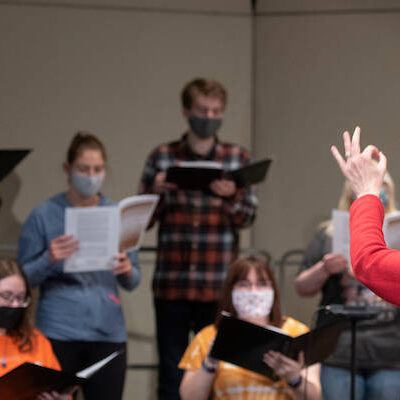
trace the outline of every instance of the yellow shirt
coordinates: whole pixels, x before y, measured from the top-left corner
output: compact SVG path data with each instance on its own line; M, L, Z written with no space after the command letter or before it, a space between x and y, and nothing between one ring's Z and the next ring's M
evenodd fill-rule
M226 362L220 361L218 370L215 375L211 393L213 399L230 400L286 400L293 399L284 380L275 382L264 376ZM202 362L209 352L211 342L213 341L217 333L214 325L209 325L200 331L187 348L179 365L180 369L195 370L201 367ZM293 319L288 317L280 328L292 337L308 332L307 326Z

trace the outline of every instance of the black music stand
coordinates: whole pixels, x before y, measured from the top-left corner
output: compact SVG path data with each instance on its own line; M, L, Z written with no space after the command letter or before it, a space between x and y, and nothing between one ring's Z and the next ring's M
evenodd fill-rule
M4 150L0 150L0 182L18 165L20 161L26 157L31 151L30 149L14 149L6 150L2 149ZM1 197L0 199L0 208L1 206Z
M347 306L339 304L332 304L324 307L324 311L338 317L350 320L351 324L351 361L350 365L351 369L351 378L350 399L353 400L355 399L355 379L356 367L355 362L356 340L356 325L357 321L371 319L376 318L382 310L378 307L372 306Z

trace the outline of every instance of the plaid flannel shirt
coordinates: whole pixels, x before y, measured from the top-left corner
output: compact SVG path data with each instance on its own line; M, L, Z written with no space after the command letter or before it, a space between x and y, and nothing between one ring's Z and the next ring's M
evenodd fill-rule
M169 190L162 195L151 224L159 220L157 257L155 274L153 280L154 297L172 300L183 299L194 301L216 301L229 264L237 257L239 241L238 229L250 226L256 217L257 200L253 188L238 189L233 198L222 198L196 190ZM226 171L246 165L250 160L248 152L238 145L220 142L218 139L208 155L204 157L195 154L190 148L185 134L180 140L159 146L151 152L146 162L139 189L139 193L152 193L154 179L157 173L165 171L179 161L190 161L203 160L219 162Z

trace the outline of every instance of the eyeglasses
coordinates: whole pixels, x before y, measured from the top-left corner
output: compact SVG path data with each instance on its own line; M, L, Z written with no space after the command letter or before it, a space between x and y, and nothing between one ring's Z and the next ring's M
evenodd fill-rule
M26 307L30 304L31 300L30 298L25 295L15 295L11 292L0 292L0 302L2 302L9 306L10 306L16 302L17 303L19 307Z

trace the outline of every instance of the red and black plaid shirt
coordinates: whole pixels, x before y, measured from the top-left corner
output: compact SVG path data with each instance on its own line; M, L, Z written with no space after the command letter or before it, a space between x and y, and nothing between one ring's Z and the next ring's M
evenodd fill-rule
M228 267L238 254L238 229L250 226L255 219L257 199L252 188L238 190L235 196L231 199L222 198L205 193L199 190L168 190L161 198L153 220L159 222L157 260L153 283L155 297L166 299L184 299L194 301L214 301L218 299L218 295ZM146 162L139 189L140 193L152 193L154 179L157 173L165 171L179 161L190 161L203 160L219 162L225 170L231 170L245 165L250 161L248 151L237 145L217 141L208 155L204 157L195 154L190 148L185 134L180 140L159 146L151 152Z

